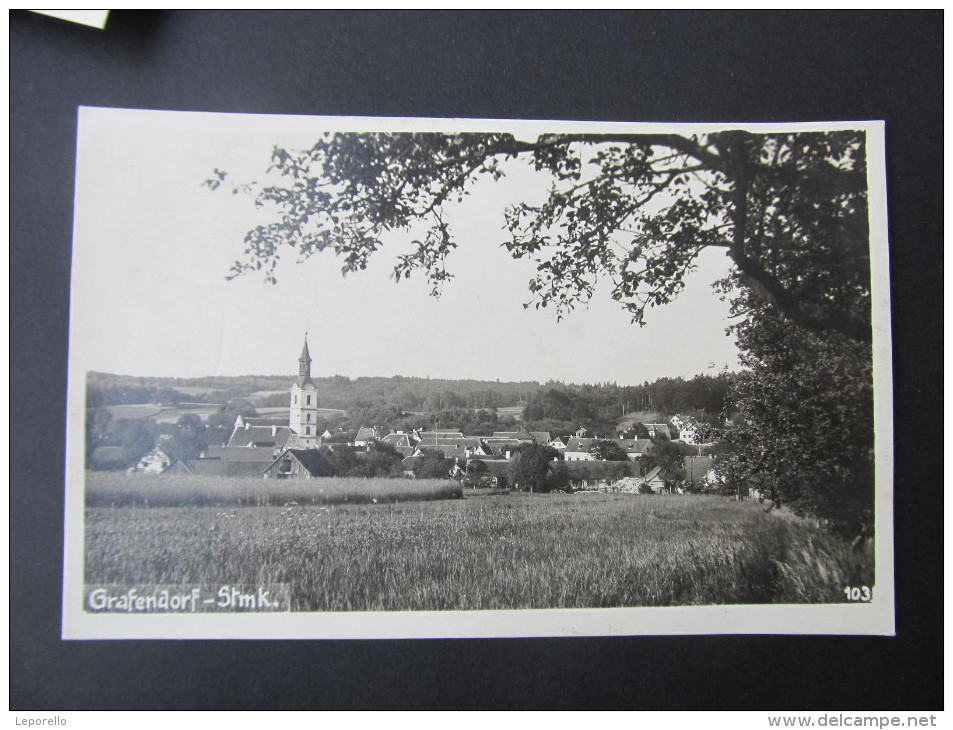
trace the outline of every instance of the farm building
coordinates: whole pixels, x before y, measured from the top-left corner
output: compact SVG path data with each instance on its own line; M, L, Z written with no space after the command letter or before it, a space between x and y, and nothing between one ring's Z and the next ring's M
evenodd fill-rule
M261 473L266 478L289 479L293 478L308 479L315 477L329 476L333 474L333 469L331 465L318 449L287 449Z
M668 486L661 475L661 467L655 467L646 474L643 479L643 482L647 485L657 494L670 491Z

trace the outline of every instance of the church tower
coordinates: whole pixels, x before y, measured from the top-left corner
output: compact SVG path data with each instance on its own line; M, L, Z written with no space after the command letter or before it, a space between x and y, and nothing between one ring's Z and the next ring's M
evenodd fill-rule
M317 387L311 379L311 359L308 346L306 333L303 347L299 360L298 377L291 387L290 392L290 427L299 437L301 443L304 448L316 448L318 444L317 423Z

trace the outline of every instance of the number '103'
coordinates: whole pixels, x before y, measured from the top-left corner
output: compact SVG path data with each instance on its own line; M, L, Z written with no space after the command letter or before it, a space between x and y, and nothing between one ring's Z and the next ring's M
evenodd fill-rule
M854 587L848 586L843 589L848 601L861 602L869 602L872 598L872 593L870 588L867 586Z

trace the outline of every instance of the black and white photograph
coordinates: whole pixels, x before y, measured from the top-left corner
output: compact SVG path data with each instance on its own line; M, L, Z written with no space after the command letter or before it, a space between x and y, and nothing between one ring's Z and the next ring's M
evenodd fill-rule
M892 391L884 136L882 122L665 124L505 120L288 116L82 107L78 110L70 317L62 636L67 639L524 637L696 634L894 634Z

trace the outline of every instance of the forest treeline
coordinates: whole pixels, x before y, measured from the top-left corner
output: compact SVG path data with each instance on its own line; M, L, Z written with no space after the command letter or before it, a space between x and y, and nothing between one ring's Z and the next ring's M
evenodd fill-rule
M315 377L321 407L365 413L371 420L379 412L422 414L450 413L464 409L489 411L499 408L523 407L524 420L537 422L552 421L585 423L599 421L616 423L629 412L660 412L703 411L713 419L722 418L730 374L723 372L715 375L698 375L690 379L668 377L636 385L621 386L615 383L571 384L554 381L543 383L532 381L514 382L403 377ZM196 378L137 377L90 372L87 378L87 407L149 403L169 405L185 402L224 403L245 399L258 407L282 407L288 404L289 376L219 376Z

